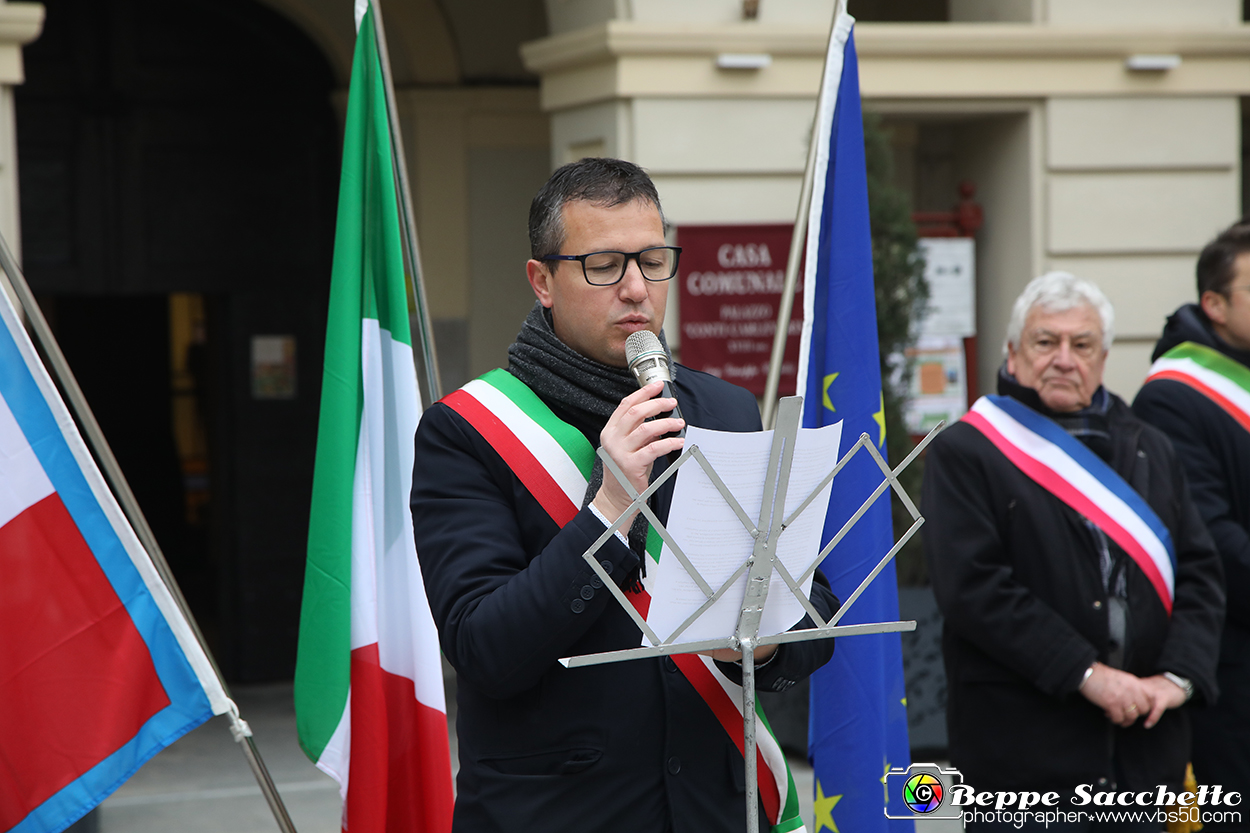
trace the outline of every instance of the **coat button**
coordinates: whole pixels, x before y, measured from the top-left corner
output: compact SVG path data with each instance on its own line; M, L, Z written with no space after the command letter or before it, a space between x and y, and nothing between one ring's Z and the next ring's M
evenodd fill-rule
M571 601L570 608L574 614L579 614L585 610L585 603L581 598L577 598Z
M676 756L670 756L667 761L667 770L671 775L675 775L679 773L681 769L681 764L680 759Z
M608 560L601 561L601 566L607 574L611 574L614 568L612 562Z
M1095 610L1100 610L1102 607L1102 600L1095 600L1092 605Z
M664 656L664 663L665 669L671 673L677 672L678 668L673 659L669 656Z
M584 585L580 591L581 598L585 600L589 600L593 598L595 590L589 585Z
M603 587L603 582L597 575L593 575L590 579L590 586L597 589Z

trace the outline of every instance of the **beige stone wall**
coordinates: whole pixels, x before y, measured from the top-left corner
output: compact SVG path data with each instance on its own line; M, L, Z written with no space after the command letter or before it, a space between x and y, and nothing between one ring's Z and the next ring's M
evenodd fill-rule
M1150 352L1167 315L1181 303L1195 299L1193 264L1202 245L1240 215L1240 104L1236 97L1138 98L1053 98L1047 102L1047 268L1064 269L1098 281L1117 309L1117 340L1107 371L1109 387L1129 396L1135 392L1148 367Z
M1066 26L1121 26L1130 21L1135 25L1157 26L1236 25L1241 23L1241 0L1131 0L1036 0L1040 19L1050 24Z
M425 283L448 390L506 361L506 350L534 299L523 270L529 252L526 225L529 202L550 171L551 134L548 119L540 112L535 89L402 89L398 95L413 190Z

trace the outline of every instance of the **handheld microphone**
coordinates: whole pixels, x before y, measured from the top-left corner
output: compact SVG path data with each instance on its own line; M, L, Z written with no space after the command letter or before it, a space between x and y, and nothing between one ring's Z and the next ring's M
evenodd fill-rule
M662 397L676 399L672 384L672 375L668 357L657 336L650 331L642 330L630 334L626 339L625 350L628 367L641 388L655 381L663 381ZM679 406L675 406L672 412L672 416L683 419ZM684 426L676 435L684 438L685 431Z

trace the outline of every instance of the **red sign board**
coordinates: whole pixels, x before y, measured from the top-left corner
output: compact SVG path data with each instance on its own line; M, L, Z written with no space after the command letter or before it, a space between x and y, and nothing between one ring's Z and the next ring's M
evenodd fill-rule
M679 276L680 320L680 363L730 381L760 395L764 393L792 233L792 224L681 226L677 232L677 244L682 247ZM801 268L780 376L779 396L794 394L802 317L802 272Z

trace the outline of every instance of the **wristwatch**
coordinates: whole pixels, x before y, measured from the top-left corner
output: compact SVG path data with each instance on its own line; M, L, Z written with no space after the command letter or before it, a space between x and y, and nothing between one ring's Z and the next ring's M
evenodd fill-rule
M1193 695L1194 687L1191 681L1172 672L1168 671L1163 671L1162 676L1182 689L1185 695L1185 701L1188 701Z

